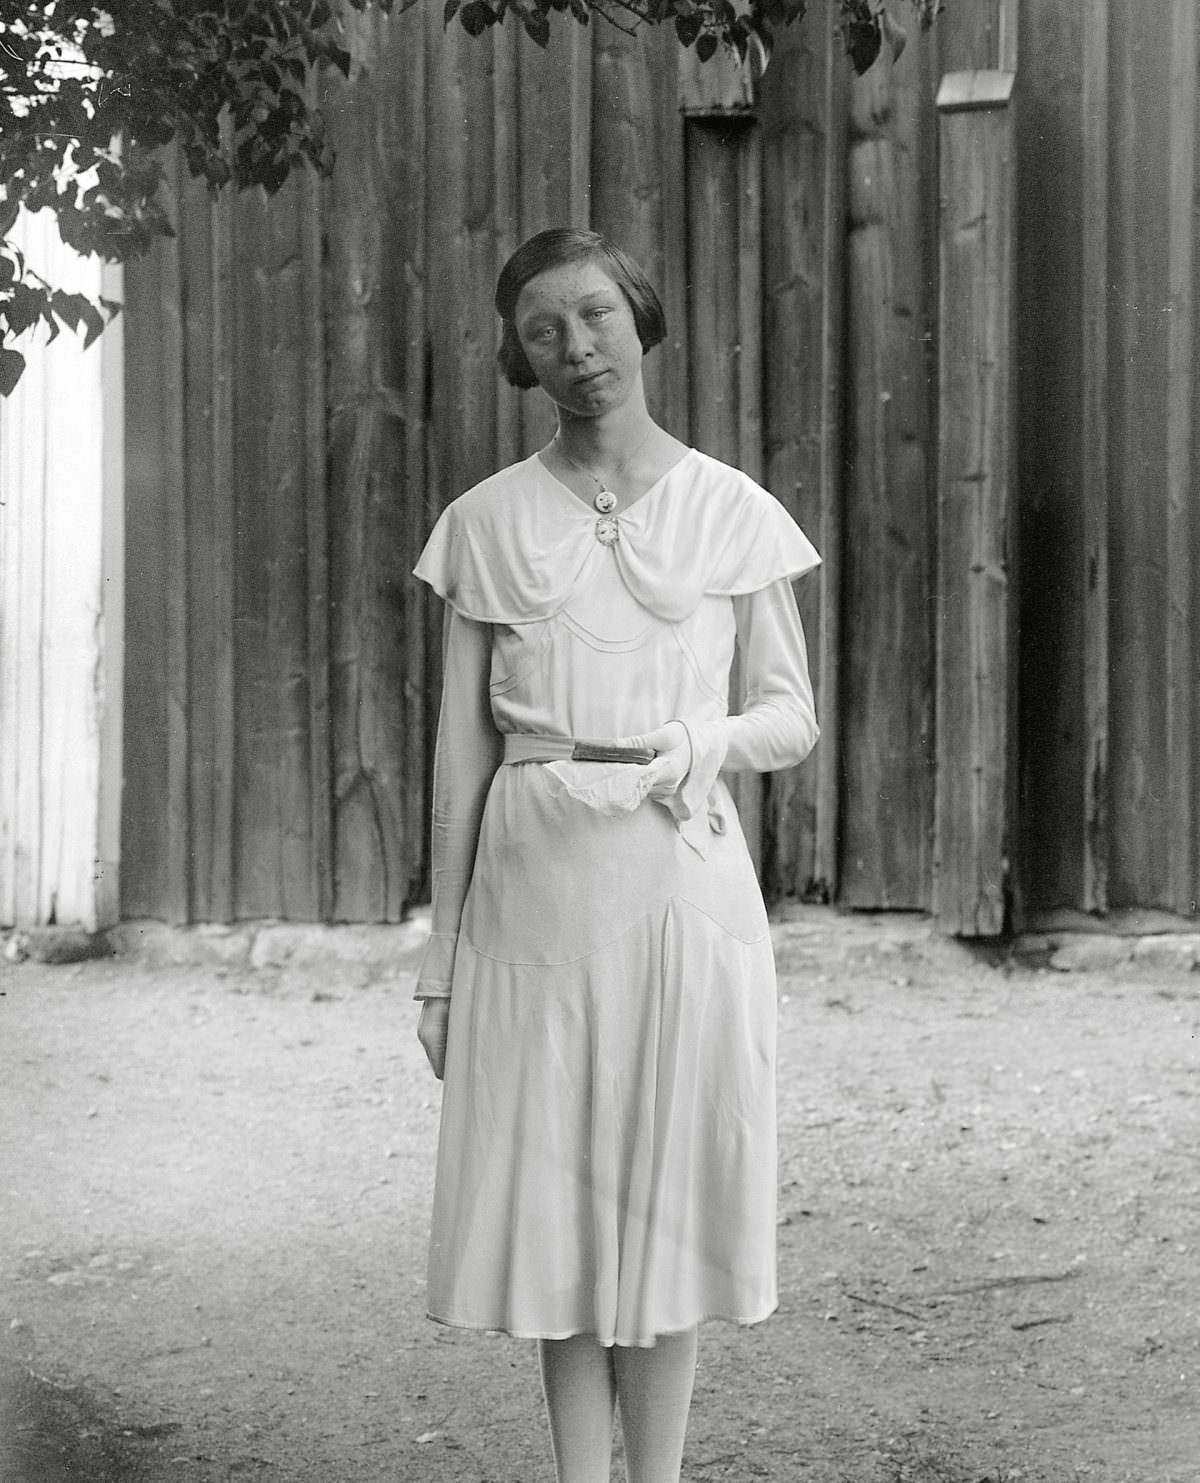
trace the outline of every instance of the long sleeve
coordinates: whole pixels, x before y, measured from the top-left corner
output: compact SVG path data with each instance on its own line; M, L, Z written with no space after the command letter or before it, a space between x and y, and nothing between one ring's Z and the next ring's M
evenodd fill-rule
M737 715L687 724L692 748L692 765L670 810L681 820L701 814L720 770L769 772L797 764L809 754L819 737L803 629L790 581L783 578L758 591L733 599L744 694L743 706Z
M727 747L723 765L726 770L773 771L799 763L810 753L819 736L802 624L790 582L783 579L760 591L733 600L742 665L744 699L740 713L727 720Z
M467 619L447 604L444 638L444 680L436 747L433 785L432 856L432 929L414 997L420 999L449 997L460 921L471 878L487 791L501 758L501 740L492 719L489 694L491 643L491 625Z

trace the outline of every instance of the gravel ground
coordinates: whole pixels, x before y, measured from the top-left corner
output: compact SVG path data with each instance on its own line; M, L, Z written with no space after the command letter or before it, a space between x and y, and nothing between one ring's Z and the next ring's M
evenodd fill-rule
M143 934L140 955L59 966L30 962L0 966L0 1483L187 1483L427 1480L431 1483L551 1483L532 1346L440 1329L423 1319L423 1262L439 1092L413 1039L412 972L420 932L294 933ZM781 979L781 1312L758 1329L706 1328L684 1476L691 1483L764 1478L838 1483L1200 1483L1200 977L1182 946L1035 940L1024 955L977 952L936 939L919 919L845 917L799 910L777 926Z

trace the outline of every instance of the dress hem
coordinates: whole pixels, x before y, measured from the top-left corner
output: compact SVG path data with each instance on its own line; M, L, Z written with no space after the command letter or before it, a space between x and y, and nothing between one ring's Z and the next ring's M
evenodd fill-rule
M596 1337L594 1329L575 1327L553 1332L541 1330L510 1329L503 1326L445 1318L427 1309L427 1319L442 1326L458 1330L525 1340L538 1340L557 1341L584 1335ZM751 1327L766 1321L778 1311L779 1305L777 1300L768 1310L756 1316L739 1316L714 1312L702 1314L693 1323L677 1328L664 1329L645 1339L623 1341L615 1337L597 1340L604 1347L653 1348L659 1338L689 1332L703 1323L716 1322L730 1323L742 1327Z

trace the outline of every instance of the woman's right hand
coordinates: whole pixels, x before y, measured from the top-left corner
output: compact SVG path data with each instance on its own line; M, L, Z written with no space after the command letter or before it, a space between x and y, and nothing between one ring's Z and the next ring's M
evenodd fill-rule
M442 1080L444 1075L450 1002L448 998L431 998L423 1002L418 1025L417 1035L437 1079Z
M690 736L684 723L678 720L671 720L651 732L639 736L622 738L618 745L648 747L656 753L654 760L646 765L646 774L650 782L646 796L662 800L672 797L678 790L689 772L692 761Z

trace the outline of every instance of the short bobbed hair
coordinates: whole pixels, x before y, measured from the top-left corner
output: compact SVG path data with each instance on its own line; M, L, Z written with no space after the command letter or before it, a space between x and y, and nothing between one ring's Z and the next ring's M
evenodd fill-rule
M526 285L541 273L557 267L589 260L596 262L615 282L629 303L643 351L647 351L664 340L667 326L661 302L641 267L632 257L594 231L572 227L546 229L525 241L506 262L498 278L494 302L502 323L502 336L497 358L502 372L510 384L526 390L539 384L520 343L514 319L518 298Z

